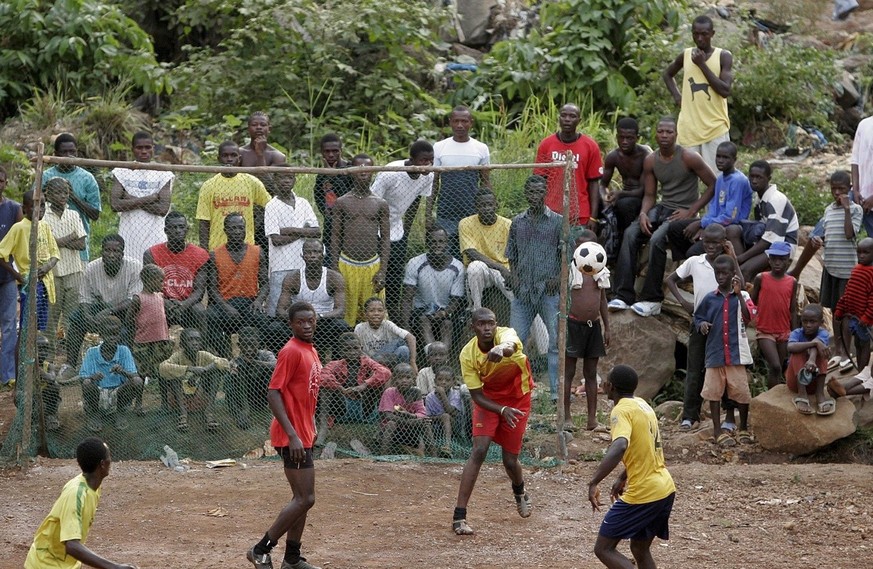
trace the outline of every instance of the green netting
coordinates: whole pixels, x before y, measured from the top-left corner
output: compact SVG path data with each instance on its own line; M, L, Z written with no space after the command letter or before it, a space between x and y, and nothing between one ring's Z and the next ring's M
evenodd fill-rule
M16 396L18 410L2 446L2 460L13 461L38 454L70 458L81 440L96 433L109 443L117 460L157 459L167 444L181 457L203 460L259 455L268 440L271 416L265 398L269 372L241 356L241 329L256 327L260 341L257 349L275 354L291 334L281 317L250 309L251 298L242 303L225 299L236 313L215 310L223 305L212 298L213 291L236 290L215 271L209 273L214 280L201 300L184 309L166 307L169 337L163 349L152 349L134 339L137 313L116 312L123 325L120 344L130 346L140 380L148 379L140 394L117 392L115 402L82 385L83 363L89 349L100 350L102 313L134 295L133 285L97 274L96 282L83 275L78 290L71 290L69 274L56 277L57 298L46 323L39 319L44 355L38 356L38 345L26 340L34 319L25 313ZM451 442L437 432L434 447L421 449L418 441L402 441L383 454L379 416L351 418L337 412L329 420L329 434L321 443L335 443L335 456L371 456L379 460L463 461L471 452L468 429L457 428ZM92 264L105 253L104 237L126 232L123 264L141 262L144 248L167 241L163 228L135 218L124 221L116 210L118 178L110 167L86 166L99 186L100 219L91 223L87 241ZM418 369L427 367L426 333L439 340L443 333L439 325L427 333L415 317L429 307L413 307L408 321L403 299L404 262L425 252L425 226L421 210L408 229L401 272L388 282L388 318L410 328L417 337ZM200 240L196 209L203 184L229 170L217 167L208 172L173 171L171 209L188 219L187 243L197 244ZM165 377L161 364L180 349L180 336L184 328L198 328L203 342L202 349L222 358L217 369L201 376L190 373ZM501 214L509 218L526 208L522 187L532 170L493 165L490 176ZM326 218L319 205L328 206L333 198L316 194L325 182L340 188L339 178L329 176L318 181L315 171L297 171L294 194L312 205L319 228L325 229ZM447 364L460 384L458 351L471 336L465 320L469 307L469 291L464 287L463 300L447 333L452 338ZM239 268L241 280L254 279L258 287L269 286L269 273L281 270L271 264L282 255L266 259L270 247L265 231L263 208L253 206L251 218L243 217L263 250L267 281ZM315 341L324 364L339 357L342 327L338 324ZM163 289L165 298L191 287L192 276L165 266ZM482 303L494 310L501 325L509 324L509 301L494 287L486 289ZM150 185L166 183L168 172L138 171L142 188L124 187L123 199L142 197ZM197 391L182 396L187 411L187 429L180 429L180 414L171 385ZM528 346L532 355L546 352L547 338L533 336ZM521 460L529 464L552 465L556 460L536 457L526 447ZM282 174L259 174L270 193L275 193ZM399 360L393 352L376 357L390 368ZM31 420L25 419L25 396L32 385ZM548 394L548 379L543 365L537 380ZM493 445L487 459L500 461L500 449ZM464 398L464 414L469 422L469 398ZM450 447L451 457L437 451ZM563 177L563 166L552 171ZM225 196L228 205L237 198Z

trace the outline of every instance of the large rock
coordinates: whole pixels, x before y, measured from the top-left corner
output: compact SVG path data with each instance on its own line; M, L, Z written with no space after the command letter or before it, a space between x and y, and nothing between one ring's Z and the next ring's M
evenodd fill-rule
M794 394L783 384L761 394L752 400L750 410L750 422L754 433L761 446L768 450L799 455L809 454L855 432L856 428L854 420L855 406L845 398L837 398L836 413L830 416L802 415L796 410L793 402Z
M610 369L617 364L629 365L635 369L639 375L639 385L635 395L648 399L654 397L672 376L675 370L674 352L676 347L676 336L670 327L655 317L644 318L636 315L629 310L610 313L609 317L611 340L606 357L600 359L598 371L602 377L606 378Z

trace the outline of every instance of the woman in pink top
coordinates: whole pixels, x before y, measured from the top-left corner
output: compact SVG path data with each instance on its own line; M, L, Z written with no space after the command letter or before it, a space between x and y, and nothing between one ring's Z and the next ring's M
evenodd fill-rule
M133 354L139 369L140 376L146 381L150 378L158 378L158 364L168 358L172 352L162 290L164 275L163 269L153 264L146 264L141 271L140 277L143 284L143 291L133 296L127 315L128 326L134 330ZM144 413L142 406L142 394L141 390L134 402L134 412L140 415ZM160 382L161 407L167 409L167 392L164 385Z

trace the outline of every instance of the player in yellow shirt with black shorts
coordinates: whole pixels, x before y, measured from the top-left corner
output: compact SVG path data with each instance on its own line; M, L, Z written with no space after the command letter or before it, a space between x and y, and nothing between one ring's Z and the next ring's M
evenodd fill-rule
M638 383L637 372L629 366L617 365L610 371L605 387L608 396L615 404L610 417L612 443L589 484L589 499L595 512L600 510L598 485L620 462L624 462L625 470L612 486L611 495L614 502L603 519L595 545L594 552L604 565L610 569L634 567L630 561L616 549L621 540L630 538L630 549L638 568L655 569L655 564L650 549L654 536L666 540L669 536L668 524L675 496L675 487L672 477L666 469L657 418L651 406L644 400L633 395Z

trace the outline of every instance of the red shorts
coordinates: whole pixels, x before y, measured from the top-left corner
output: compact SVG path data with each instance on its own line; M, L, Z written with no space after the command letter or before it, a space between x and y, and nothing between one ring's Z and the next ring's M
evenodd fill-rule
M804 368L810 356L805 351L790 354L788 366L785 373L787 387L794 393L798 393L800 386L797 380L799 372ZM827 374L828 366L828 359L820 355L816 361L819 376ZM816 381L804 386L807 394L816 394Z
M507 452L514 454L520 454L531 406L531 398L529 393L520 399L511 402L494 400L494 402L502 406L513 407L524 412L524 416L518 419L514 428L510 428L505 420L497 413L486 410L474 403L472 414L472 436L486 436L490 438Z

